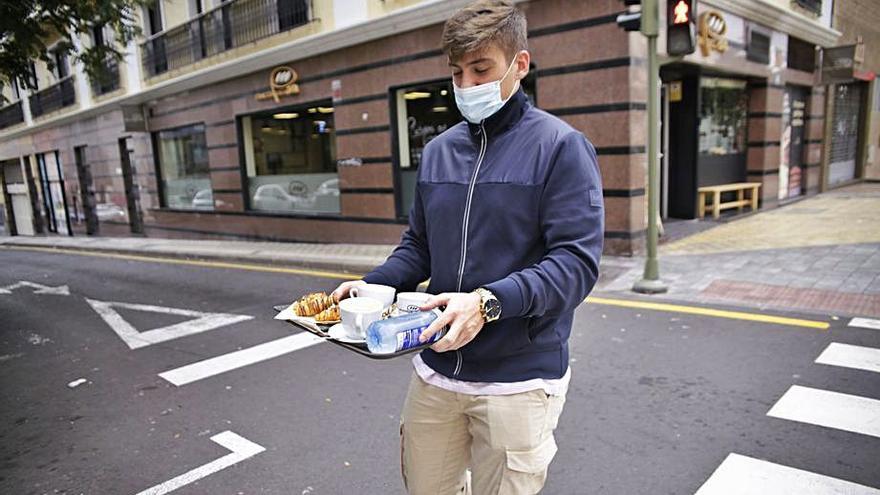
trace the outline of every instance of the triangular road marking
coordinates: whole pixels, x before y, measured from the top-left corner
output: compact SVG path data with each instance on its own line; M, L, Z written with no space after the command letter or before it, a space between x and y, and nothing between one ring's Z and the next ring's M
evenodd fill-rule
M86 298L88 303L131 349L135 349L218 328L224 326L253 319L253 316L221 313L210 313L174 308L149 305L94 300ZM141 332L136 329L122 317L114 308L120 308L141 311L193 317L194 319L159 328Z

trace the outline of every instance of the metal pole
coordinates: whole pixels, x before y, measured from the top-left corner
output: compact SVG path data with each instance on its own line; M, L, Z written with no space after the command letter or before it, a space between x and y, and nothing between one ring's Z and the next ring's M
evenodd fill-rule
M643 22L649 26L646 30L643 26L642 32L647 38L647 69L648 73L647 118L648 143L647 150L648 183L647 198L648 204L647 237L647 257L644 270L643 278L634 284L633 288L635 292L650 294L665 293L669 288L659 280L659 266L657 257L659 194L659 151L658 146L659 124L659 71L657 51L657 26L659 15L656 2L643 0Z

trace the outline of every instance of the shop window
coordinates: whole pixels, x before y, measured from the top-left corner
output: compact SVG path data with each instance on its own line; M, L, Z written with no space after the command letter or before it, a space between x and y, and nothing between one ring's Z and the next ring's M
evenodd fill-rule
M702 78L700 82L700 96L699 153L703 155L728 155L746 153L746 140L748 101L745 81L715 78Z
M329 100L311 105L246 116L241 119L250 209L255 210L288 213L304 213L308 214L329 213L340 214L339 183L336 164L336 149L334 119L334 108Z
M414 197L418 169L420 165L423 149L430 141L446 130L462 121L462 117L456 106L451 79L443 80L399 89L395 91L397 115L399 179L399 211L402 216L408 215L411 209ZM531 102L536 103L536 86L535 67L532 65L528 76L521 81L521 86Z
M209 173L208 153L205 138L205 128L202 123L169 130L158 131L154 135L155 146L159 163L159 175L161 179L162 205L171 208L209 210L213 209L213 197Z

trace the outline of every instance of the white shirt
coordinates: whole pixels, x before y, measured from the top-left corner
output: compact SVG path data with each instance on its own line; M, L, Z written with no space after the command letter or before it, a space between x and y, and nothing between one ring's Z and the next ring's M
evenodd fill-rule
M568 367L564 376L558 379L544 379L538 378L516 382L472 382L453 379L436 372L423 361L420 354L416 354L412 361L416 372L423 381L431 385L453 392L471 395L510 395L542 389L549 395L562 396L566 394L571 374L571 366Z

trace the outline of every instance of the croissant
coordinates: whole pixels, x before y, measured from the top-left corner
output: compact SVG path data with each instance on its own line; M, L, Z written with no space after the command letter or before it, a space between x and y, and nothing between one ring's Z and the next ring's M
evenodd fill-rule
M308 294L292 304L292 309L297 316L313 316L334 305L335 301L333 297L323 292Z
M340 315L339 306L333 305L314 316L316 322L335 322L340 320Z

